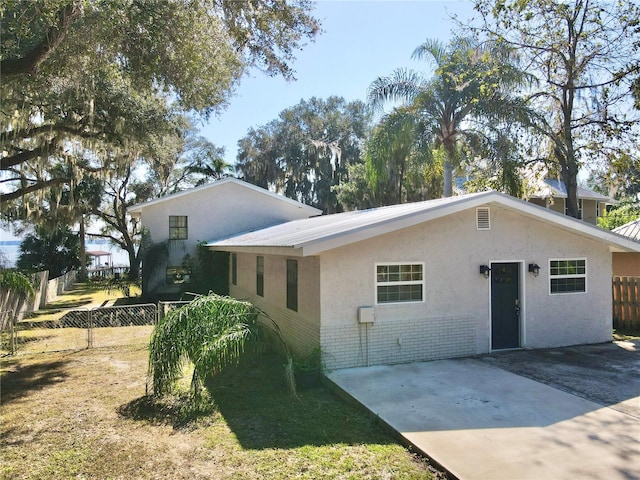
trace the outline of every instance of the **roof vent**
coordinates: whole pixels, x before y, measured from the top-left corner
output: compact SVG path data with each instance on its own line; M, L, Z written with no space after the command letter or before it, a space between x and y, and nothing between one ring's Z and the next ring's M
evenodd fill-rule
M477 230L490 230L490 211L489 207L481 207L476 209L476 216Z

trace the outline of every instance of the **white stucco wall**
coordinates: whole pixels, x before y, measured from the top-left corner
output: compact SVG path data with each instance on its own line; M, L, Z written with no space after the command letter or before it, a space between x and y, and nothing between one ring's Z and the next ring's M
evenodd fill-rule
M250 301L266 313L276 322L282 333L288 346L297 354L304 355L320 345L320 324L319 257L291 257L272 255L264 255L264 296L258 296L256 292L256 254L244 253L237 253L237 285L230 284L230 295L236 298ZM287 308L286 297L286 266L287 258L298 260L298 308L297 312Z
M502 261L522 262L521 270L525 270L528 263L538 263L542 268L537 278L524 271L521 276L522 306L521 344L525 349L609 341L611 336L611 255L606 245L556 228L497 206L491 206L491 231L477 231L475 220L475 209L324 253L320 263L320 285L322 312L321 342L326 364L332 368L435 359L484 353L490 350L490 281L479 274L479 265ZM375 262L425 262L425 302L375 306L375 322L369 326L357 324L358 306L373 306L375 302ZM587 294L549 295L549 258L587 258Z
M144 207L141 212L141 224L148 230L154 243L162 242L169 238L169 216L188 216L188 240L171 240L167 266L180 266L186 253L196 257L196 245L202 241L208 241L247 231L309 216L309 210L300 207L296 204L272 195L265 194L233 182L229 182L209 188L196 189L188 194L175 197ZM165 285L165 268L159 268L149 286Z

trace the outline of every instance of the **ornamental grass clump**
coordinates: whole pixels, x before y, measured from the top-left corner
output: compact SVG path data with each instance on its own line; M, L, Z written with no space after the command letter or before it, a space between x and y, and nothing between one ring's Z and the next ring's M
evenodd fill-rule
M205 379L231 364L237 364L247 351L256 351L259 344L257 322L259 310L251 303L213 294L200 296L187 305L169 312L158 324L153 331L150 344L149 373L154 396L160 396L170 393L175 384L182 377L187 361L193 365L193 372L191 382L191 392L195 399L199 397Z

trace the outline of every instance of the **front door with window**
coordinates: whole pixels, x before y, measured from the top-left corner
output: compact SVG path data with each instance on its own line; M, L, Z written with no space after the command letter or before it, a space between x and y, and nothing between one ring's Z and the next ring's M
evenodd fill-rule
M519 263L492 263L491 268L491 350L515 348L520 347L520 309L519 286Z

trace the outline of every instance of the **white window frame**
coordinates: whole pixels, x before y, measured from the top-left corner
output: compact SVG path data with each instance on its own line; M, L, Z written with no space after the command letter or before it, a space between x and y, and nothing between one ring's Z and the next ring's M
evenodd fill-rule
M549 295L568 295L583 294L587 293L588 289L588 276L587 278L588 271L587 258L583 257L572 257L568 258L550 258L548 262L549 282ZM585 274L577 274L555 275L552 274L552 270L551 263L554 261L584 261ZM563 278L584 278L585 283L585 287L584 291L558 292L552 292L552 279L561 279Z
M375 263L374 274L375 296L375 305L392 305L418 303L425 303L426 285L425 278L425 262L413 261L404 261L400 262L379 262ZM378 286L389 286L393 285L421 285L422 295L421 293L422 299L418 300L397 301L391 302L380 302L378 298ZM405 265L420 265L422 272L422 279L409 281L379 282L378 279L378 266L394 266L396 265L400 266Z

